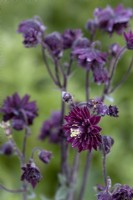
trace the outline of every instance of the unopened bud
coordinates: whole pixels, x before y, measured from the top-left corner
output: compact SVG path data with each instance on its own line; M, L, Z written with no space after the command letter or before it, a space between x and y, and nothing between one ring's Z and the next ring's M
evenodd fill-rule
M62 97L63 101L65 101L67 103L71 103L73 100L73 98L71 94L67 92L62 91L64 92L62 92Z
M52 157L52 152L45 150L41 150L43 151L40 151L39 155L39 159L46 164L48 164L50 161Z
M1 150L2 154L8 155L12 155L13 151L13 144L9 141L7 142L2 145L2 146Z
M100 146L100 150L103 150L104 153L107 154L110 152L112 145L113 147L114 142L113 138L112 138L109 136L102 136L102 144Z

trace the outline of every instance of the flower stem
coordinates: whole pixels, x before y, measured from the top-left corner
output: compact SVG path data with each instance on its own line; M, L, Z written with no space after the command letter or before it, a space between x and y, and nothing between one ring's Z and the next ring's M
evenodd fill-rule
M110 89L112 82L113 76L115 72L118 62L122 56L125 52L126 51L126 47L123 47L114 60L114 57L110 63L109 72L109 80L107 85L105 85L102 96L101 100L103 101L104 100L106 95L110 94Z
M86 94L86 99L87 103L89 99L89 92L90 94L89 88L90 90L89 85L89 70L87 70L86 75L86 82L85 86Z
M113 92L122 85L127 79L130 73L133 66L133 56L132 59L128 68L127 71L122 78L116 85L117 86L113 86L115 87L113 88L108 92L111 93Z
M23 157L22 164L24 165L26 161L26 155L25 157L26 153L26 148L27 142L27 138L30 133L30 130L28 126L26 126L25 131L25 133L23 141L22 151ZM24 189L23 194L23 200L27 200L28 196L27 198L27 189L28 185L24 180L23 185L23 191Z
M2 189L6 191L6 192L15 193L23 193L25 191L21 189L17 189L15 190L9 189L4 186L1 184L0 185L0 189Z
M61 148L61 169L62 173L66 176L67 179L68 176L68 165L67 161L68 155L68 145L65 138L64 137L64 133L62 130L63 137L62 135ZM62 101L61 112L61 127L63 124L65 109L65 103L66 102Z
M77 175L79 164L79 154L77 151L74 158L73 166L71 172L70 176L71 175L69 182L70 187L70 191L67 196L66 200L73 200L74 198L75 186Z
M107 177L106 164L106 155L103 151L103 174L105 186L107 189Z
M42 46L42 52L43 60L46 66L48 72L51 78L55 84L56 85L59 87L60 87L57 81L53 75L50 69L49 64L47 60L47 58L45 54L45 51Z
M82 183L80 190L80 191L79 195L78 200L83 200L84 195L87 184L87 182L90 166L92 154L93 153L88 151L87 156L86 163L83 176Z

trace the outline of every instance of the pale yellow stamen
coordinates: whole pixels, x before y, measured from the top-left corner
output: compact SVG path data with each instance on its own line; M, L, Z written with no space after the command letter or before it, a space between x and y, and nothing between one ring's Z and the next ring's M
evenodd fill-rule
M71 131L71 135L69 136L74 137L75 137L80 134L80 132L79 128L71 128L70 131Z

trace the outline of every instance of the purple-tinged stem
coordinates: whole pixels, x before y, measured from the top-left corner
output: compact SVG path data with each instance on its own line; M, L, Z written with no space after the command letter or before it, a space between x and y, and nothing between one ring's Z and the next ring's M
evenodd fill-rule
M110 64L109 71L109 80L107 85L105 85L101 99L103 102L104 100L106 95L110 94L109 93L112 81L114 75L118 62L122 56L125 52L126 51L126 47L123 47L114 60L114 58L113 58Z
M67 76L69 76L71 72L71 69L73 61L72 55L70 55L70 58L68 67L67 72Z
M84 195L87 184L87 182L90 166L92 154L93 153L88 151L87 156L86 163L83 176L82 183L80 190L80 191L79 195L78 200L83 200Z
M110 93L114 92L114 91L122 85L127 79L130 73L133 66L133 56L132 59L126 73L124 75L120 81L120 82L117 83L115 87L114 85L114 88L110 89L109 92Z
M68 156L68 145L65 138L64 139L64 135L63 135L61 143L61 169L62 173L66 176L66 178L68 177L68 173L69 173L67 160ZM61 127L63 124L64 119L65 107L65 103L66 102L62 101L61 112ZM63 134L64 134L63 130L62 133Z
M103 162L103 174L105 186L107 189L107 177L106 164L106 155L103 151L103 158L102 156Z
M15 193L23 193L25 191L22 189L14 189L16 190L9 189L4 186L0 184L0 189L2 189L6 191L6 192Z
M47 60L47 58L45 54L45 51L42 46L42 52L43 60L47 69L48 72L55 85L57 85L60 89L60 86L58 82L53 75L50 69L49 64Z
M22 151L23 157L23 162L22 160L23 166L25 164L26 160L26 153L27 139L30 133L30 130L28 126L26 126L25 131L25 133L23 141ZM24 182L23 180L23 191L24 189L23 194L23 200L27 200L28 199L27 194L27 189L28 185L25 180Z
M79 157L80 155L77 151L74 158L73 166L71 171L69 183L70 189L70 191L67 196L66 200L73 200L74 199L75 185L77 177L77 175L79 164Z
M89 70L87 70L86 73L86 82L85 87L86 95L86 99L87 103L89 99L89 92L90 94L89 88L90 90L89 83Z
M30 130L28 126L25 128L25 133L23 141L22 151L23 157L23 164L25 164L25 157L26 151L27 139L30 133Z

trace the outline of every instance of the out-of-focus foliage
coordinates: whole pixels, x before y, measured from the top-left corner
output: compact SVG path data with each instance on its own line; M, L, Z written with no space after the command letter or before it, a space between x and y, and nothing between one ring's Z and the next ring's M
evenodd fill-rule
M93 17L93 11L95 7L104 7L108 4L114 7L121 2L126 7L132 7L132 0L125 0L121 1L115 0L97 0L93 1L89 0L19 0L0 0L0 6L0 59L0 104L2 104L3 99L7 96L17 91L21 95L30 94L32 100L36 100L39 108L39 116L35 121L34 125L32 128L32 135L28 140L27 156L31 155L31 149L35 146L40 146L53 152L54 156L50 164L46 166L44 165L36 158L36 162L42 172L44 178L42 180L36 189L38 196L34 199L39 200L40 196L45 194L47 196L52 198L58 186L57 179L57 173L59 172L60 168L59 146L54 145L47 142L40 142L37 138L43 120L48 118L52 111L60 108L60 93L49 78L41 57L41 51L39 47L30 49L25 49L22 44L22 37L16 33L17 27L20 22L25 19L31 18L36 15L40 16L47 28L47 32L59 31L63 32L64 29L71 28L82 28L86 37L88 34L84 27L88 19ZM132 121L133 117L133 101L132 86L133 84L132 73L124 85L116 91L112 97L114 98L114 102L118 107L120 111L120 117L117 119L107 117L103 119L102 124L103 130L103 134L109 134L115 139L115 143L111 153L107 158L108 175L111 176L113 183L119 182L133 186L133 133L132 135L133 125ZM21 172L19 168L19 160L14 156L10 157L0 156L0 183L10 188L18 188L20 184L20 176ZM85 200L91 200L95 199L95 194L93 191L93 186L103 182L102 177L102 164L100 152L96 152L93 157L93 161L91 168ZM69 83L69 92L71 92L76 100L80 101L84 100L84 80L85 72L75 65ZM116 76L114 81L118 81L119 79L126 70L133 54L132 51L126 53L126 55L119 64L116 72ZM103 42L103 51L107 48L108 45L116 41L123 45L125 44L122 37L114 35L110 37L99 32L97 38L100 38ZM21 198L18 194L11 194L0 190L0 200L17 200ZM82 172L85 161L86 151L81 154L82 161L80 164L80 172L79 172L77 185L79 188L82 177ZM91 89L92 98L101 94L100 86L90 88ZM23 133L19 133L15 132L14 135L16 140L21 148ZM0 146L6 139L1 129L0 131ZM74 154L72 150L70 150L72 159ZM108 100L106 104L111 104Z

